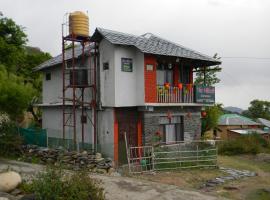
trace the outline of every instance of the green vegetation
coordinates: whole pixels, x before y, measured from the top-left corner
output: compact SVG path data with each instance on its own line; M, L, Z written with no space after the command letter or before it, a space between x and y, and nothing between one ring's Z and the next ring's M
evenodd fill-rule
M9 121L3 121L3 119L0 123L0 156L7 157L15 157L20 155L21 153L20 149L23 141L23 139L18 135L17 130L17 129L14 123Z
M219 154L226 155L230 155L249 154L255 154L263 152L266 152L270 150L270 143L257 134L250 134L248 135L244 135L234 139L225 141L219 144L218 151L219 149Z
M205 111L206 112L206 116L203 118L202 119L202 134L203 136L205 132L217 128L218 124L219 117L223 114L222 110L222 106L221 104L217 104L211 107L207 107Z
M270 191L266 189L257 189L249 193L246 199L249 200L269 200L270 198Z
M27 193L34 193L37 200L48 200L46 199L55 200L90 200L88 199L95 200L104 200L105 198L103 189L100 187L98 182L94 180L87 176L85 172L77 172L73 174L66 174L60 169L48 168L46 172L40 173L37 178L33 182L29 184L24 183L20 186L22 190Z
M28 40L23 27L19 26L11 19L1 15L0 18L0 112L3 112L9 115L11 119L18 120L23 114L23 112L27 110L35 114L33 107L32 99L38 99L41 93L41 83L42 79L41 74L33 72L33 68L52 57L48 53L44 53L37 48L26 46ZM39 118L35 117L36 121Z
M15 75L16 74L8 74L7 70L2 66L0 66L0 111L3 112L7 113L11 119L15 119L19 117L22 115L24 110L28 107L29 103L34 95L35 93L33 87L29 84L24 84L24 80L20 77Z
M254 100L250 102L250 106L247 111L243 111L242 115L256 120L258 118L262 118L270 120L270 103L269 101L265 101L254 99L256 100Z
M216 66L211 68L206 68L206 72L205 73L201 70L196 73L196 75L195 84L198 85L215 86L214 85L220 82L220 80L217 76L218 71L219 72L221 72L222 68L220 66ZM217 53L213 56L213 58L217 59L221 59L220 58Z

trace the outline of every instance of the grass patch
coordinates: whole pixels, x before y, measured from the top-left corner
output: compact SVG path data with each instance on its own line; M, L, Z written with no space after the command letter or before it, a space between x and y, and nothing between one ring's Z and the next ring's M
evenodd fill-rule
M257 172L261 171L266 172L270 172L270 163L268 162L259 161L259 158L260 154L256 155L250 155L232 156L218 156L218 165L220 166L233 168L243 170L248 170Z
M265 189L258 189L249 193L246 199L249 200L269 200L270 198L270 191Z

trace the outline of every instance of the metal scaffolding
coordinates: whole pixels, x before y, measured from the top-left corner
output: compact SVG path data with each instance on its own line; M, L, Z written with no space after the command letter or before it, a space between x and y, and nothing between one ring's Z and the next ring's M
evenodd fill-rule
M96 76L98 48L96 42L91 42L90 37L81 36L77 36L73 34L65 36L64 32L62 27L62 81L63 86L62 91L62 98L63 106L62 104L63 120L63 137L64 145L67 138L67 130L73 134L73 140L74 148L79 149L79 142L77 141L78 125L80 122L81 128L81 140L82 148L84 148L85 140L85 132L89 134L92 133L92 150L96 150L97 138L97 93ZM92 131L85 129L86 120L90 122L92 127ZM77 116L80 114L79 122ZM90 114L86 111L91 111Z

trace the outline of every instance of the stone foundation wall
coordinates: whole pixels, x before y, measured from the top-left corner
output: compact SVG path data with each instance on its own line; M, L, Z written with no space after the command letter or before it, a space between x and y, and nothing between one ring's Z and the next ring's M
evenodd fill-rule
M184 141L194 140L195 139L199 139L201 134L201 107L154 107L154 111L147 111L143 112L143 143L146 145L152 142L156 132L160 131L160 126L162 122L163 121L167 119L168 113L169 112L173 119L182 116L184 117Z

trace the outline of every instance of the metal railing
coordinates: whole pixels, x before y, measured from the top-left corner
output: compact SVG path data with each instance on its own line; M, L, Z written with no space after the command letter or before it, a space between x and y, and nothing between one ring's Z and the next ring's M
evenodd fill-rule
M157 103L194 103L194 86L183 85L182 89L174 86L170 86L169 88L167 88L164 86L157 85Z
M205 141L194 141L190 142L184 142L173 144L166 145L162 145L155 147L151 146L127 147L127 153L129 168L129 172L133 174L139 173L143 173L156 171L181 169L192 168L213 167L217 167L217 146L213 143Z

